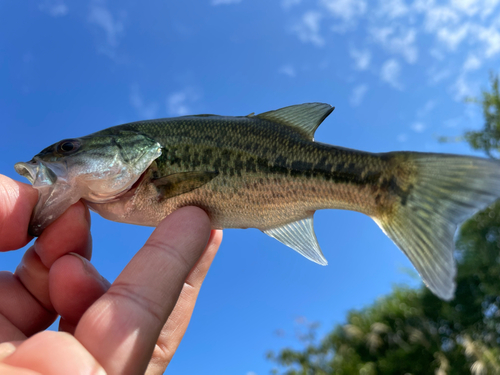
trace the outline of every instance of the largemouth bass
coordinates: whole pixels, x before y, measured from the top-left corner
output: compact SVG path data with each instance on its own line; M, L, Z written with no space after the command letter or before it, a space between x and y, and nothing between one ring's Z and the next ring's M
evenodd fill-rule
M209 215L213 228L257 228L315 262L327 265L312 228L314 211L322 209L343 209L356 211L369 215L408 257L430 289L441 298L449 300L454 296L456 267L453 255L456 226L477 211L489 205L500 196L500 164L492 160L466 156L409 152L369 153L315 142L313 138L316 129L334 108L327 104L309 103L258 114L239 117L202 115L142 121L116 126L79 138L63 140L43 150L29 162L15 164L16 171L27 178L39 192L39 200L34 210L29 232L36 237L72 204L81 199L93 210L108 219L131 224L154 226L179 207L193 205L203 208Z

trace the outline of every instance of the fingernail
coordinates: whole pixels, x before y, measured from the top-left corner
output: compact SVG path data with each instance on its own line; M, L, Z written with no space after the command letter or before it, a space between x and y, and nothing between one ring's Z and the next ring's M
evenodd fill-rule
M82 261L84 268L85 272L96 279L101 280L102 284L108 287L108 289L110 285L109 281L104 278L93 266L87 259L83 257L79 254L72 252L71 252L67 255L71 255L76 257Z
M79 254L73 252L69 252L68 255L71 255L77 257L82 262L84 267L87 272L89 271L88 265L88 261L87 259L83 257Z
M16 348L16 346L9 342L3 342L5 343L0 343L0 361L2 361L9 356L15 352Z

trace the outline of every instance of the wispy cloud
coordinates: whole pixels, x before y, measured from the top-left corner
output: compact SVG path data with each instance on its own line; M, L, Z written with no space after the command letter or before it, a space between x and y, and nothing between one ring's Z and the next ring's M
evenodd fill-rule
M399 75L405 64L414 64L420 59L430 56L434 58L428 68L429 84L433 85L444 82L455 76L455 88L461 93L466 91L467 76L459 77L463 70L470 71L478 69L486 64L487 59L492 60L500 55L500 0L381 0L377 1L357 0L318 0L310 3L311 7L299 16L301 20L292 28L301 41L319 46L335 42L335 37L323 32L327 30L351 33L354 39L367 41L362 50L358 50L350 46L347 52L354 61L353 69L364 70L377 74L374 69L369 70L373 62L371 57L379 55L382 50L385 61L380 72L380 79L399 89L403 87L400 81ZM293 15L292 7L299 2L307 3L301 0L281 0L283 8ZM296 7L296 12L302 12L302 7ZM455 64L459 58L463 59L461 64Z
M141 93L138 85L132 85L129 98L132 106L138 113L141 118L146 119L151 119L156 117L159 108L158 103L154 102L152 103L146 104L144 99Z
M362 102L368 90L368 85L364 84L360 84L353 89L350 98L350 102L353 107L359 106Z
M321 13L316 11L307 11L302 17L292 28L302 42L311 43L315 45L320 47L324 45L324 40L320 33L320 22L323 17Z
M166 105L168 114L172 116L183 116L193 114L192 106L199 100L200 96L197 90L189 87L182 90L173 93L168 96L166 100Z
M287 10L301 3L302 0L282 0L281 3L282 8L286 10Z
M397 136L397 141L402 143L407 141L408 139L408 135L404 133L402 133Z
M417 110L417 116L421 118L427 116L435 107L436 106L436 102L433 100L428 100L423 107Z
M68 12L69 11L68 7L64 2L63 0L45 0L39 5L39 9L44 12L48 13L50 16L54 17L58 17L65 16Z
M344 20L344 21L349 22L362 15L366 12L367 6L366 1L362 0L320 0L320 4L333 15Z
M471 95L474 91L473 85L469 82L465 73L461 73L458 77L454 83L450 88L450 92L454 93L454 99L457 101L463 101L466 97Z
M500 18L499 18L496 26L491 26L487 28L482 26L478 28L477 36L480 41L482 41L486 48L485 53L484 51L486 57L492 57L500 52Z
M409 13L409 7L405 4L403 0L383 0L379 2L380 6L377 12L379 16L384 16L392 20L406 15Z
M100 46L100 51L111 57L115 57L115 50L119 43L119 39L124 31L124 26L123 22L124 14L119 17L114 16L106 6L106 2L103 0L94 0L90 6L90 11L88 19L90 23L95 25L99 28L101 32L104 32L106 42Z
M470 24L466 23L456 27L444 27L440 28L436 31L437 39L447 46L449 50L453 51L457 49L457 48L465 39L469 33L470 29Z
M482 64L480 59L475 55L473 54L469 54L466 61L464 62L462 70L466 72L467 71L471 71L476 70L481 67Z
M380 74L380 78L384 81L388 83L393 87L402 91L403 87L400 81L400 77L401 69L400 65L398 61L394 59L389 59L382 66Z
M429 78L429 82L432 86L433 85L437 84L451 76L451 70L447 68L442 69L438 69L435 67L431 67L433 68L428 69L427 74Z
M369 50L367 49L361 50L351 47L349 51L350 56L354 61L356 69L361 70L365 70L369 67L371 59L371 54Z
M385 49L394 54L401 54L408 63L416 63L418 56L418 51L415 45L416 39L416 30L413 28L398 28L390 26L385 26L383 27L379 27L373 28L371 34L375 41L381 44Z
M414 122L410 127L413 131L417 133L421 133L426 129L426 125L424 123L420 122Z
M484 18L490 15L496 6L500 2L497 0L451 0L451 6L456 9L460 11L468 16L473 16L477 14Z
M278 71L281 75L282 74L286 75L292 78L296 76L296 71L292 64L288 64L281 66Z
M222 5L227 5L240 3L243 0L212 0L211 4L215 6Z

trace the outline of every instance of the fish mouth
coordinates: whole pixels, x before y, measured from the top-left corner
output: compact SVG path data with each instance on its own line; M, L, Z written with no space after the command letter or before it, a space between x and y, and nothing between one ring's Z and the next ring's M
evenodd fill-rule
M38 190L38 201L32 213L28 231L29 234L36 237L40 236L44 229L59 217L68 208L80 199L76 186L71 185L64 177L64 167L50 162L50 166L35 157L35 158L28 162L19 162L14 165L16 172L29 180L34 188Z
M28 162L22 162L16 163L14 167L17 173L24 177L28 179L33 186L38 185L49 185L54 184L57 180L57 175L49 168L45 164L40 161L34 159Z

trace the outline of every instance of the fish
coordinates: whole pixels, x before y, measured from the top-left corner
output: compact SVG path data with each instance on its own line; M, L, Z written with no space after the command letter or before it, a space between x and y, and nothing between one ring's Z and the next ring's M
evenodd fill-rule
M16 171L30 181L39 194L29 227L29 233L37 237L72 204L82 199L91 210L110 220L137 225L154 226L178 208L190 205L201 207L210 216L212 228L257 228L314 262L323 265L327 264L314 232L313 219L315 211L323 209L339 209L357 211L369 216L410 260L429 289L441 299L450 300L454 297L456 269L453 238L459 224L478 211L493 203L500 195L500 165L498 161L477 157L435 153L399 152L372 153L325 144L314 140L314 132L335 108L326 103L305 103L262 113L243 116L196 115L134 122L105 129L83 137L62 140L44 149L30 161L15 164Z

